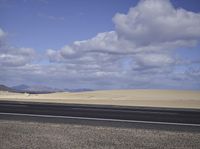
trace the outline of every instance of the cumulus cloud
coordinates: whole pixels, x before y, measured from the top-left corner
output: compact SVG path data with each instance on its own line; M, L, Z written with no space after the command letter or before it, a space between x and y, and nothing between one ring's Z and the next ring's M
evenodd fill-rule
M180 9L175 9L172 5L169 0L148 0L144 1L140 1L138 5L134 8L130 8L128 14L121 14L119 13L114 16L113 20L116 27L116 30L120 38L124 38L132 41L137 44L142 45L146 45L164 42L168 42L181 41L188 42L199 40L200 36L200 14L187 11L183 9L179 8Z
M36 54L34 49L30 48L17 48L9 46L4 39L6 35L4 31L0 28L0 66L3 67L11 67L22 66L28 63L29 63L35 58Z
M200 64L195 62L196 67L192 67L193 63L189 60L181 60L176 57L177 48L181 53L181 48L188 48L196 46L200 40L200 14L188 11L181 8L175 9L169 0L142 0L134 7L130 8L127 14L117 13L113 18L115 29L111 31L99 33L94 37L90 39L79 41L75 41L71 44L65 45L59 49L49 49L45 52L51 64L44 65L31 63L34 54L34 50L29 48L5 48L5 45L0 47L0 66L10 66L8 67L2 67L3 72L0 73L0 82L6 79L6 75L15 80L8 81L19 83L24 81L41 82L49 84L53 86L59 86L69 88L82 88L105 89L128 88L185 88L179 83L186 83L188 88L200 88L199 72ZM0 39L5 34L0 31Z
M170 56L165 54L155 53L146 54L142 53L143 54L139 54L135 56L136 58L136 62L143 66L150 67L150 68L153 67L164 67L175 63L175 60Z
M31 62L34 59L35 55L35 51L33 49L29 48L10 48L6 50L4 48L4 51L0 51L0 66L22 66L26 64Z
M117 69L121 70L119 63L124 61L123 60L127 55L132 58L132 69L137 68L137 70L144 68L165 67L175 64L176 59L172 56L171 51L178 48L195 46L199 42L200 36L200 14L187 11L181 8L175 9L172 5L169 0L141 0L137 6L130 8L127 14L117 13L113 18L115 29L114 31L99 33L94 37L90 39L81 41L74 41L71 45L67 45L58 50L48 50L47 54L51 62L75 63L81 59L86 61L90 60L90 64L98 65L101 69L103 66L106 71L107 65L102 65L102 60L106 58L106 64L112 63L118 66ZM113 61L116 57L117 61Z

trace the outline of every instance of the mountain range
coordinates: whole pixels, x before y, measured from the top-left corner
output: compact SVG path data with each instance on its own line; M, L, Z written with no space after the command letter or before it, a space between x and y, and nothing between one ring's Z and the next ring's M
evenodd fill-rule
M34 94L39 93L46 93L61 92L78 92L89 91L93 91L90 89L83 88L77 89L67 89L69 88L63 89L54 88L50 87L41 85L31 85L33 86L23 84L10 87L9 87L5 85L1 85L0 83L0 91L18 92L23 93L36 93Z
M15 86L12 87L12 89L13 89L20 92L36 93L46 93L57 92L61 92L62 90L55 88L53 88L41 85L34 85L30 86L23 84Z
M6 91L11 92L15 92L15 90L14 89L1 84L0 85L0 91Z

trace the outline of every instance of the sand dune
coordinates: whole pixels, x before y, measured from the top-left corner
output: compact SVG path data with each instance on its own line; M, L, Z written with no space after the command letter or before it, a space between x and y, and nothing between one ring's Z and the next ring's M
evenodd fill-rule
M43 102L67 103L86 104L90 104L113 105L136 106L142 106L161 107L165 107L188 108L200 108L200 92L198 91L173 90L109 90L105 91L96 91L86 92L70 93L66 92L62 93L40 94L26 94L16 93L4 92L0 92L0 100L9 100L22 101Z

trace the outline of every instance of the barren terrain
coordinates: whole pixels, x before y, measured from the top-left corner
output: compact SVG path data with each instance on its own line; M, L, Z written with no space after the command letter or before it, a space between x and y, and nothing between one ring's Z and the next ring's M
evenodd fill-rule
M30 94L14 93L2 91L0 93L0 100L21 101L41 102L60 103L65 103L86 104L90 104L111 105L134 106L141 106L160 107L164 107L187 108L200 108L200 92L198 91L175 90L108 90L106 91L99 91L81 92L73 93L65 92L46 94Z

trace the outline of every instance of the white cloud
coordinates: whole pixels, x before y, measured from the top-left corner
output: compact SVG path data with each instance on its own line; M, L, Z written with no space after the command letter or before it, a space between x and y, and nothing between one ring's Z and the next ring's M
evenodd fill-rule
M46 52L52 62L65 62L69 63L69 61L77 61L77 59L84 59L85 57L94 61L92 62L101 66L103 65L101 59L104 58L101 53L107 53L107 62L112 61L114 57L120 58L116 55L121 55L122 60L126 55L131 55L134 62L140 67L149 66L149 68L154 67L152 66L159 67L170 65L175 61L168 51L181 47L186 47L195 46L199 42L200 36L200 14L187 11L183 9L175 9L172 5L169 0L141 0L137 6L130 9L127 14L122 14L118 13L113 17L113 21L117 30L114 31L99 33L94 37L90 39L81 41L76 41L70 45L65 46L59 50L53 50ZM87 54L89 53L96 53L94 54ZM148 54L152 52L154 54ZM101 57L100 59L96 57Z
M136 60L136 62L140 65L147 67L164 67L175 63L175 60L170 56L166 54L154 53L141 53L143 54L139 54L135 56Z
M74 77L76 73L89 78L94 78L98 83L102 85L101 81L111 86L120 87L121 83L123 87L134 86L145 86L144 84L148 82L149 85L157 85L160 79L165 80L164 83L170 85L166 82L174 83L173 78L177 75L175 67L178 67L178 60L172 55L174 54L173 50L182 47L192 47L199 43L200 35L200 14L187 11L181 8L175 9L172 5L169 0L141 0L138 5L130 9L127 14L118 13L112 18L116 29L114 31L99 33L94 37L90 39L81 41L76 41L70 45L66 45L62 48L58 50L48 50L47 55L52 63L56 62L64 65L68 69L67 73L73 72ZM184 72L185 77L191 77Z
M171 4L169 0L141 0L138 5L130 9L127 14L118 13L112 18L115 26L115 30L108 32L99 33L94 37L90 39L80 41L76 41L57 50L52 49L48 49L46 53L51 63L47 65L35 64L30 64L34 54L34 50L27 48L20 48L16 49L8 48L5 50L0 50L0 65L9 67L3 67L4 72L0 74L0 78L4 79L9 73L11 78L18 78L21 82L23 79L35 82L39 81L54 85L59 84L63 86L75 88L79 87L99 89L118 88L139 88L174 87L181 87L180 80L188 83L189 85L198 87L199 80L195 82L194 78L199 75L199 71L188 71L188 67L180 66L180 63L174 55L174 49L185 47L192 47L199 43L200 37L200 14L187 11L183 9L175 9ZM10 66L18 66L11 69ZM185 63L181 61L181 66Z
M0 51L0 66L12 67L21 66L25 65L32 62L35 58L36 54L34 50L30 48L18 48L4 47L4 51Z
M5 36L5 32L0 28L0 39Z
M186 43L189 41L196 40L200 38L200 14L187 11L183 9L175 9L172 5L169 0L145 0L140 2L137 6L129 10L128 14L121 14L119 13L114 16L113 20L115 24L117 32L120 38L124 38L132 41L137 44L142 45L147 45L155 43L169 42L180 41L185 41Z
M31 48L17 48L9 46L4 39L4 38L6 35L4 31L0 28L0 66L3 67L12 67L21 66L25 65L35 59L36 55L36 51Z

